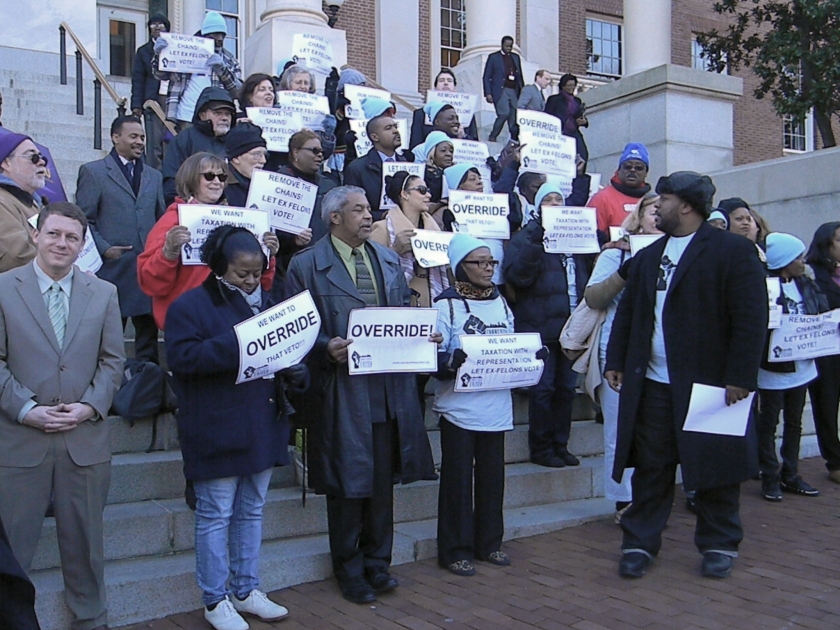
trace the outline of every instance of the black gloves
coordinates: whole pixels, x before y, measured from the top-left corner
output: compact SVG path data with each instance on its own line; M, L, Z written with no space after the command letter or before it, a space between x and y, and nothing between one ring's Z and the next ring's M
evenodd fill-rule
M550 352L548 346L543 346L535 353L535 358L538 360L545 360L549 356Z
M528 240L535 244L542 246L545 233L544 229L539 220L531 220L525 228Z
M280 371L277 376L281 378L286 389L292 393L297 394L303 393L308 389L310 381L309 369L305 363L300 363Z
M460 347L454 350L450 363L451 370L457 371L463 364L467 360L467 355Z

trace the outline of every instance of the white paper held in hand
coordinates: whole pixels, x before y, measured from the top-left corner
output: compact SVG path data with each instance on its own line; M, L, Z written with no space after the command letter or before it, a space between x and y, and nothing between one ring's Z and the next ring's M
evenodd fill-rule
M684 431L696 432L741 437L745 435L752 402L755 392L750 392L746 398L731 405L726 405L726 389L697 383L693 383L689 407L683 427Z

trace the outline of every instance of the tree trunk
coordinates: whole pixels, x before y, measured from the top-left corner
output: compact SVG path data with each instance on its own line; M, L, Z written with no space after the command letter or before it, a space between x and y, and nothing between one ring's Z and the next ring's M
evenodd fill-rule
M830 148L836 146L836 142L831 123L830 115L825 114L821 109L814 107L814 116L823 144L823 148Z

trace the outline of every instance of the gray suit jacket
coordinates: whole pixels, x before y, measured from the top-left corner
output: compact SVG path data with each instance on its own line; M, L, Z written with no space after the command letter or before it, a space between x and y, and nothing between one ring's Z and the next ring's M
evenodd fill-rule
M112 399L121 382L125 354L117 293L112 285L75 268L63 349L59 347L33 267L33 261L26 265L0 274L0 463L5 466L34 467L43 461L52 438L41 431L17 422L18 413L30 399L45 405L79 402L90 404L102 418L107 418ZM84 466L110 461L109 425L107 421L85 421L64 435L70 456L77 465Z
M144 164L138 195L135 195L112 153L104 158L81 166L79 170L76 195L76 202L86 214L94 240L101 255L112 245L129 245L134 247L116 260L103 260L103 265L97 275L117 286L122 316L127 317L151 313L151 299L141 291L137 279L137 258L144 249L147 236L152 227L165 210L161 173Z
M524 87L518 99L517 108L522 109L536 111L543 111L545 107L545 99L539 87L535 84L531 84Z

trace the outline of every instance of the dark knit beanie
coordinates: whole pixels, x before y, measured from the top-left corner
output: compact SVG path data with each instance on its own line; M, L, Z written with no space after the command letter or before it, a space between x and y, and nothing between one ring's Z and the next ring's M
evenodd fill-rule
M225 145L227 158L230 159L237 157L257 147L267 147L266 141L263 138L261 128L249 122L235 124L225 139Z
M685 171L677 171L668 176L660 177L655 190L659 194L673 194L680 198L706 219L710 216L712 206L712 202L716 189L709 177L695 172Z

